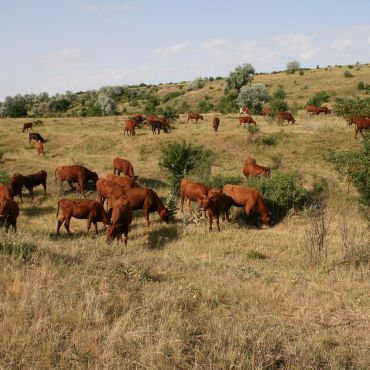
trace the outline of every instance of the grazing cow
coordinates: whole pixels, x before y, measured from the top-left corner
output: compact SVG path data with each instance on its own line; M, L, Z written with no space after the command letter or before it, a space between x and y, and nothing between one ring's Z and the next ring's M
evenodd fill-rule
M244 161L243 168L243 175L247 177L252 176L256 177L260 176L269 177L271 173L271 169L270 168L257 165L256 160L253 158L249 157Z
M24 123L22 130L23 133L27 131L27 133L29 129L32 129L33 125L33 123L31 122L26 122L28 123Z
M331 110L327 107L323 106L324 107L317 107L316 112L317 116L318 115L322 113L326 114L324 115L331 114Z
M124 136L126 135L126 132L128 136L132 136L136 134L135 133L136 121L134 120L127 120L125 121Z
M169 219L169 210L165 207L155 191L151 189L147 188L143 188L123 189L119 189L121 190L113 189L108 196L110 208L114 208L116 202L120 201L126 198L129 203L130 203L132 210L144 210L144 217L145 217L147 226L150 226L149 213L157 212L164 222L168 223Z
M139 176L135 176L133 167L131 163L128 160L117 157L113 159L113 174L117 174L119 176L122 171L126 176L127 176L133 179L137 179L138 177Z
M189 119L192 123L192 120L195 120L196 124L197 123L199 119L203 121L203 116L196 112L189 112L188 115L187 122L189 122Z
M251 211L252 210L259 213L261 217L262 221L265 225L270 225L270 217L267 211L266 207L265 202L260 192L254 189L248 188L244 188L240 186L226 184L223 188L223 192L227 195L232 198L234 206L240 207L244 207L248 217Z
M106 179L98 179L96 183L97 195L97 197L101 204L103 205L106 199L110 197L111 193L115 190L118 192L120 196L124 197L125 195L123 191L124 188L119 184L116 182L111 181Z
M293 125L295 122L295 120L293 116L290 112L279 112L278 115L278 120L279 122L283 122L285 119L288 123L289 125L290 121Z
M213 119L212 126L215 132L217 132L219 127L220 121L219 117L214 117Z
M57 217L59 216L59 210L61 210L61 216L58 220L57 227L57 236L59 233L61 227L63 223L69 235L71 235L70 228L69 229L70 219L73 217L79 219L87 219L87 232L89 232L91 227L91 222L95 225L96 234L98 234L97 222L103 222L105 227L108 223L109 219L102 205L98 201L89 199L69 200L71 199L63 199L58 202L58 206Z
M124 236L124 244L127 245L129 227L132 221L133 217L133 212L130 203L125 200L118 200L112 209L111 218L111 222L107 225L106 236L107 243L116 238L118 242L122 241L122 233Z
M239 125L248 123L248 124L252 124L253 123L256 127L256 123L254 119L250 116L240 116L238 117L239 123Z
M268 107L263 107L262 111L262 115L264 116L268 115L266 116L271 116L272 114L272 110Z
M145 118L142 114L135 114L130 116L129 115L129 120L134 120L137 126L139 126L144 122Z
M363 129L368 129L370 126L370 119L369 117L365 117L357 116L351 119L350 123L355 125L355 138L357 138L357 135L359 131L361 135L363 135L362 132Z
M40 140L36 141L35 146L35 147L37 155L44 154L45 156L44 148L42 143Z
M320 108L314 105L308 105L306 108L306 114L317 114L317 109Z
M213 231L212 230L213 217L215 217L217 223L218 231L220 231L219 220L220 214L226 215L228 221L230 221L228 212L233 203L232 199L227 195L223 193L218 189L210 189L207 198L203 200L202 205L204 210L207 211L209 220L209 231Z
M183 214L183 208L185 197L188 198L188 206L190 214L192 214L191 201L198 202L202 208L202 203L206 198L208 194L209 188L201 183L194 182L188 179L182 179L180 186L181 207L181 211Z
M17 218L19 214L19 208L17 204L14 200L6 198L4 199L0 199L0 226L4 226L7 232L10 226L14 227L14 231L16 231Z
M150 114L146 116L145 121L146 119L147 124L151 124L151 122L159 119L159 116L158 116L154 114Z
M126 189L132 188L136 188L141 187L137 182L137 181L127 176L123 176L123 177L110 174L106 174L106 179L113 182L118 184L122 187Z
M40 171L36 173L24 176L24 185L29 192L29 196L30 194L32 201L33 199L33 188L37 186L42 185L44 189L44 196L46 196L47 180L47 172L43 170Z
M239 112L241 113L239 114L250 114L250 111L248 107L244 106L242 107L241 107Z
M73 166L60 166L56 168L55 172L55 176L56 180L59 184L61 186L64 181L67 181L71 188L75 190L73 183L76 182L78 183L80 193L86 198L84 190L84 185L86 185L89 181L93 181L95 184L98 179L98 176L96 172L93 172L86 168L82 166L71 165Z
M25 176L22 175L18 173L14 173L10 181L9 182L8 187L13 197L18 196L19 196L21 203L23 203L22 196L22 189L24 185L25 180Z
M157 134L155 133L157 132L159 136L161 130L162 130L166 133L168 133L168 129L166 125L161 121L152 121L151 123L151 127L153 134Z
M7 199L14 199L14 197L12 193L10 188L7 186L1 183L0 184L0 200Z
M39 141L41 141L41 143L44 143L45 141L43 137L38 133L29 133L29 142L30 144L32 140Z

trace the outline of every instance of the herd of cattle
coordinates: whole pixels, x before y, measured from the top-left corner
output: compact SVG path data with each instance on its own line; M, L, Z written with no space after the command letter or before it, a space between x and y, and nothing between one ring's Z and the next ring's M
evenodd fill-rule
M63 224L70 235L70 221L72 217L79 219L87 219L87 229L89 232L92 222L98 234L97 223L102 222L106 229L107 242L114 239L122 241L122 234L127 245L128 231L133 218L133 210L143 210L147 226L150 225L149 214L156 211L164 222L169 222L170 213L153 189L141 187L137 181L132 164L127 160L116 157L113 161L113 173L101 178L96 173L82 166L58 166L55 171L55 180L61 185L66 181L75 190L74 183L78 184L78 190L85 198L80 200L63 199L58 202L58 212L57 235ZM180 199L182 213L185 198L188 198L189 210L191 214L191 202L197 202L209 220L209 229L212 230L213 219L216 219L218 230L220 230L219 221L220 216L229 221L229 211L231 206L244 207L247 217L252 210L259 214L264 225L270 225L271 219L261 193L253 189L227 184L221 189L210 189L206 186L188 179L183 179L180 186ZM8 185L0 184L0 224L7 229L11 226L16 227L19 210L18 204L13 200L18 195L22 204L22 188L26 188L33 200L33 189L37 186L42 185L46 196L47 184L47 172L43 170L33 174L25 175L14 173ZM170 121L176 120L179 116L161 117L154 115L145 116L139 114L130 116L125 122L124 135L135 135L135 128L145 124L149 125L154 135L162 130L167 133L170 128ZM255 158L247 158L244 162L242 171L245 176L271 176L271 169L257 164ZM355 136L364 129L370 128L370 117L357 117L351 119L350 123L355 124ZM45 140L39 133L29 132L29 142L36 140L35 148L38 154L44 153L43 144ZM247 123L256 125L256 121L251 116L248 108L243 107L238 118L239 125ZM86 199L85 188L90 181L96 184L97 200ZM326 107L307 106L306 114L330 114L331 110ZM291 112L278 112L278 120L294 124L295 120ZM203 120L203 116L195 112L189 112L187 122ZM212 122L212 127L217 133L220 123L220 117L214 116ZM32 128L32 121L24 124L22 131L25 132ZM272 112L266 107L262 110L263 115L268 115ZM106 201L107 210L103 209Z

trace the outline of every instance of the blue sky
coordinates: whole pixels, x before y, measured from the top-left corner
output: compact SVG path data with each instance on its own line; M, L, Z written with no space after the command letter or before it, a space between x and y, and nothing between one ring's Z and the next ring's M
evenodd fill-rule
M105 85L133 84L142 82L151 83L191 80L199 76L224 76L239 64L252 63L257 71L270 71L283 69L289 60L298 60L304 66L328 65L370 62L370 0L277 1L205 0L53 0L0 0L0 100L9 95L46 91L50 93L95 89Z

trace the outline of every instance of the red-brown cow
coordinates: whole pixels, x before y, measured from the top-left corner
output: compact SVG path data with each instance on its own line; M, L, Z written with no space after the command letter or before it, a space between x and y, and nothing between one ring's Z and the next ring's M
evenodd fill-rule
M234 206L240 207L244 207L247 215L249 217L251 210L259 213L261 217L262 221L265 225L270 225L270 217L267 211L265 203L261 193L254 189L248 188L244 188L240 186L226 184L223 188L223 192L227 195L232 198Z
M29 194L32 200L33 200L33 188L37 186L42 185L44 189L44 196L46 196L47 182L47 172L43 170L40 171L36 173L24 176L24 185L29 192Z
M28 123L24 123L22 130L22 132L26 132L27 130L27 133L29 129L32 129L33 125L33 123L31 122L26 122Z
M323 106L321 107L317 107L316 112L317 116L318 115L322 113L326 114L324 115L331 114L331 110L327 107Z
M105 227L109 223L109 219L102 205L98 201L89 199L83 199L75 200L67 199L63 199L58 202L57 218L59 214L59 210L61 210L61 216L58 220L57 227L57 236L63 223L69 235L71 235L70 228L69 229L70 219L73 217L79 219L87 219L87 232L89 232L91 227L91 222L95 225L96 234L98 234L97 222L103 222Z
M22 175L18 173L14 173L10 181L9 182L8 187L13 196L13 197L18 196L19 196L21 203L23 203L22 196L22 189L24 185L25 180L25 176Z
M43 144L42 145L41 141L38 140L37 142L36 140L35 147L37 155L43 154L45 155Z
M306 114L317 114L317 111L318 107L314 105L308 105L306 108Z
M188 206L190 214L192 214L191 203L193 201L198 203L202 208L202 203L206 198L208 194L209 188L203 184L192 181L188 179L182 179L180 186L181 208L181 212L183 212L183 208L185 197L188 198Z
M126 176L136 179L139 177L134 175L134 169L132 165L128 160L117 157L113 159L113 174L118 175L118 177L122 171Z
M106 199L108 199L113 190L115 190L119 191L122 196L124 196L123 187L119 184L110 180L104 179L98 179L96 183L97 194L97 198L100 202L103 205Z
M141 187L136 180L133 179L127 176L118 176L111 174L107 174L106 177L106 179L113 182L118 184L124 188L127 189L132 188L136 188Z
M257 165L256 160L253 158L249 157L244 161L243 168L243 175L247 177L252 176L256 177L261 176L267 177L270 176L271 172L270 168Z
M262 111L262 115L264 116L268 115L266 116L271 116L272 114L272 110L268 107L263 107Z
M219 127L220 121L219 117L213 117L213 119L212 126L215 132L217 132Z
M367 129L370 127L370 119L369 117L365 117L357 116L355 117L353 117L350 122L355 125L355 138L357 138L357 135L359 131L362 136L362 130Z
M127 132L127 136L131 136L135 135L136 121L134 120L127 120L125 121L124 136L125 136Z
M0 200L7 199L13 199L14 197L12 193L10 188L7 186L1 183L0 184Z
M7 232L10 226L14 227L14 231L16 231L17 222L17 218L19 214L19 208L17 204L14 200L7 198L2 198L4 199L0 199L0 226L4 226Z
M254 124L256 127L256 123L254 119L250 116L240 116L238 117L239 123L239 125L248 123L249 124Z
M295 122L295 120L293 116L290 112L279 112L278 115L278 120L279 122L283 122L285 119L288 123L289 125L290 121L293 125Z
M80 193L86 198L84 190L84 185L86 185L89 181L93 181L95 184L98 179L98 176L96 172L93 172L86 168L82 166L70 165L72 166L60 166L56 168L55 172L55 176L56 180L61 186L64 181L67 181L71 188L75 190L73 183L76 182L78 183Z
M132 221L133 217L133 212L130 203L125 200L120 200L115 203L113 209L112 207L111 220L108 226L106 232L106 237L107 242L115 239L116 238L118 242L122 241L122 233L124 236L124 244L127 245L129 227Z
M196 112L189 112L188 115L187 122L189 122L189 119L192 123L192 120L195 120L196 124L197 123L199 119L203 121L203 116Z

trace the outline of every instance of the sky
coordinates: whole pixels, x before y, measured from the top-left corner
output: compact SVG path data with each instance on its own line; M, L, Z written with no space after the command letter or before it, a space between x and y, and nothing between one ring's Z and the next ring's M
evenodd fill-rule
M304 1L278 0L251 1L233 0L17 0L0 0L0 101L9 95L46 92L51 94L100 88L106 85L171 82L190 80L200 76L225 76L238 65L250 62L259 73L285 69L286 63L297 59L303 67L309 67L370 62L370 0L316 0Z

